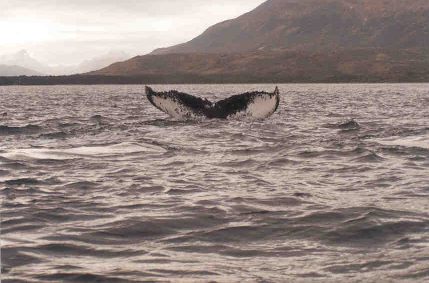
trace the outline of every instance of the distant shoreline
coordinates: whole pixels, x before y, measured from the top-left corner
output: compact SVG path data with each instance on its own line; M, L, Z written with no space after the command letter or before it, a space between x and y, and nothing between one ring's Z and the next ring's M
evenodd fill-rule
M134 76L130 77L122 76L96 76L92 75L88 76L83 75L61 76L30 76L0 77L0 86L18 86L57 85L143 85L150 84L154 85L171 84L334 84L348 84L352 83L365 84L392 83L429 83L429 79L419 80L421 79L396 80L362 77L335 77L319 79L297 78L280 78L272 79L241 76L222 76L204 77L187 74L182 75L166 76Z

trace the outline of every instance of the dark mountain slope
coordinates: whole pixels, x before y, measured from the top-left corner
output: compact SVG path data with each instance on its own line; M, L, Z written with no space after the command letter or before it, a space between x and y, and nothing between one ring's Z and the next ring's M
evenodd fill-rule
M268 0L254 10L235 19L220 23L210 28L200 36L184 44L154 51L151 55L139 56L127 61L110 66L89 75L130 76L149 76L163 78L173 78L176 83L179 78L195 78L195 82L211 80L218 82L245 82L249 81L266 82L277 81L281 82L302 81L316 82L325 81L429 81L429 59L429 0Z
M113 64L107 68L88 74L107 76L124 76L145 77L154 79L159 78L161 82L181 82L179 78L184 78L187 83L210 82L323 82L352 81L356 82L405 81L429 81L429 51L369 49L344 49L335 51L293 51L289 50L273 51L259 51L224 54L172 54L139 56L125 62Z
M347 48L429 48L429 0L269 0L252 11L237 18L220 23L211 27L201 35L186 43L168 48L155 50L152 54L183 53L219 53L242 52L254 50L299 49L309 49L313 50Z

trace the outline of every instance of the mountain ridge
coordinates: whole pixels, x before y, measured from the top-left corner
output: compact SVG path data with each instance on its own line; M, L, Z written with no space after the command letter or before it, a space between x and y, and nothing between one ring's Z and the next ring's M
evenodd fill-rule
M111 51L105 54L100 55L87 60L82 61L80 64L74 65L65 65L51 66L40 62L36 59L32 57L28 51L24 49L12 54L6 54L0 55L0 64L3 66L0 75L4 74L27 75L31 74L38 75L42 74L55 75L66 75L75 74L93 71L102 68L107 67L113 63L131 58L130 56L124 52L120 51Z
M8 77L15 76L23 76L21 75L30 76L39 76L44 75L41 73L30 69L15 65L8 65L0 64L0 76L4 76Z
M113 64L107 68L88 73L88 75L123 76L149 76L168 77L175 81L179 77L188 78L193 76L203 81L209 80L231 82L269 82L273 81L282 82L304 81L313 82L333 81L358 82L429 81L429 1L425 0L268 0L253 10L237 18L219 23L209 28L199 36L184 44L156 50L148 55L138 56L124 62Z
M186 53L226 53L245 52L253 50L300 49L316 50L338 48L429 48L429 1L425 0L282 0L268 0L253 10L237 18L219 23L207 29L204 33L185 43L170 47L154 50L151 54Z

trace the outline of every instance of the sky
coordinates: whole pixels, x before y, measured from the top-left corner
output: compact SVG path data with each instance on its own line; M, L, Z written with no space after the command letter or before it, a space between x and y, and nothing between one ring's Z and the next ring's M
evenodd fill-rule
M44 63L54 65L71 65L113 51L123 51L132 56L146 54L159 47L165 47L188 41L200 34L210 26L221 21L234 18L257 7L263 0L148 0L0 0L0 54L13 53L23 49L27 50L33 57Z

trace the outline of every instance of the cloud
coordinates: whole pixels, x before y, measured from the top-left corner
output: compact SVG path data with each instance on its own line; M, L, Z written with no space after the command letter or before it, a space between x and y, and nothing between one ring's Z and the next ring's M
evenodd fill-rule
M169 0L33 0L9 0L0 2L0 34L5 35L0 43L0 53L11 52L21 49L27 49L33 54L46 62L54 64L62 63L70 64L95 56L100 52L106 52L119 49L134 55L144 54L156 48L163 47L187 41L198 35L211 25L224 20L238 16L254 8L264 0L222 0L212 1L190 0L173 1Z

